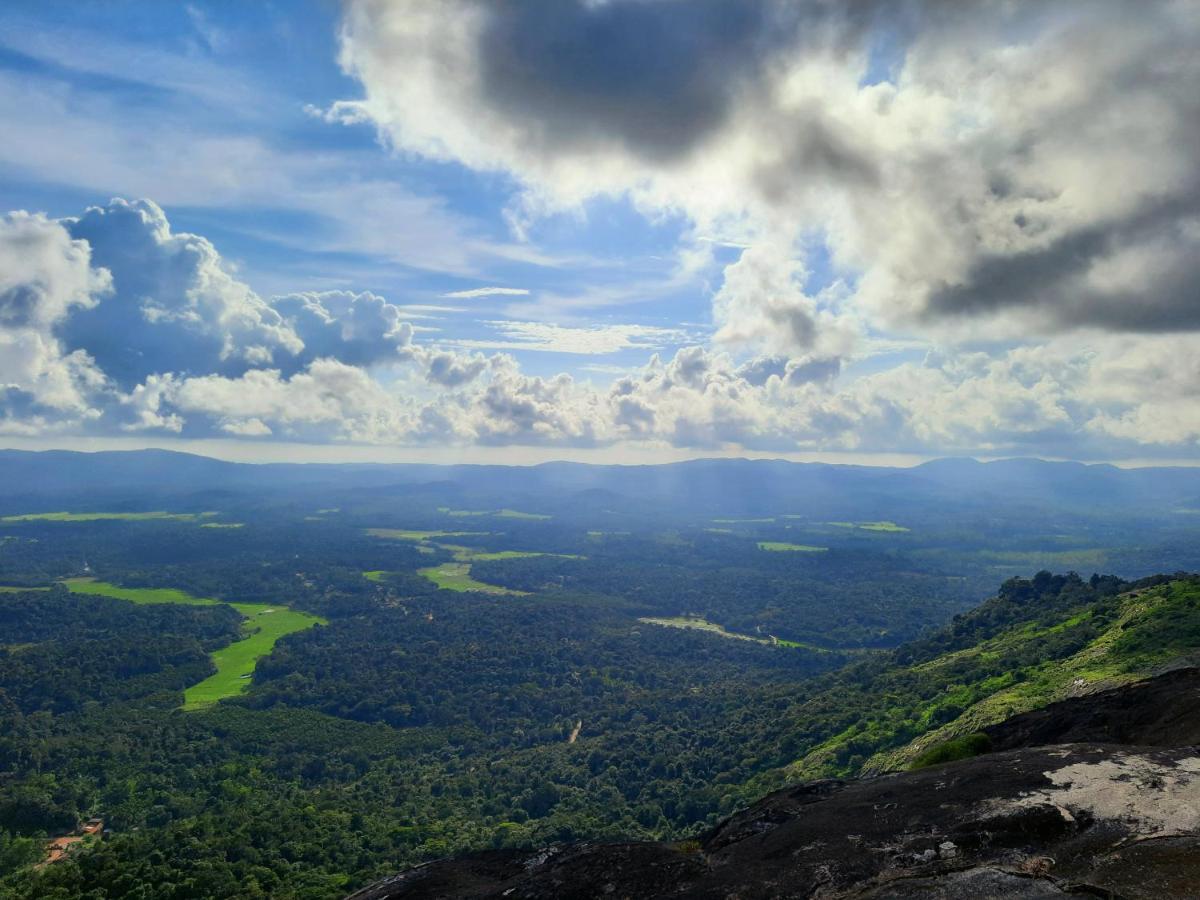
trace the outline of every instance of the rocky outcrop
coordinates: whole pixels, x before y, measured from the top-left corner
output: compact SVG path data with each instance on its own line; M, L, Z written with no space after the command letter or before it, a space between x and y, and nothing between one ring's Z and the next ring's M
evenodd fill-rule
M569 900L576 898L879 898L1051 898L1065 895L1154 900L1200 897L1200 753L1193 746L1200 705L1200 673L1190 670L1102 694L1072 700L999 724L989 733L999 752L937 767L862 780L811 782L771 794L690 843L575 844L536 852L494 851L425 865L353 894L354 900L423 900L451 897ZM1171 700L1179 698L1193 716L1176 716ZM1051 737L1053 746L1021 745Z
M1072 698L1017 716L985 729L995 750L1065 743L1112 743L1167 747L1200 745L1200 668L1181 668L1150 679L1092 695Z

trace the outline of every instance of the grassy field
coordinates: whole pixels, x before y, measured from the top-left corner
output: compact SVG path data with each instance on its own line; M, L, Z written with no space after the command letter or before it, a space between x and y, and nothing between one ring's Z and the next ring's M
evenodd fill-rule
M549 515L530 513L507 508L496 510L463 510L446 507L439 507L438 512L453 517L475 517L492 516L504 518L531 520L547 520L553 517Z
M389 539L421 542L435 538L485 535L488 532L460 531L427 531L378 528L368 528L367 533L372 536Z
M377 582L383 582L386 576L390 574L390 571L382 570L363 571L363 577L370 581Z
M33 513L0 517L0 522L50 521L62 522L87 522L107 520L137 521L156 520L191 521L209 514L173 513L162 511L152 512L98 512L84 513L62 512Z
M126 588L89 578L73 578L64 580L64 585L73 593L101 596L124 600L137 604L219 605L219 601L212 599L195 597L181 590L165 588Z
M239 529L244 527L244 523L224 523L210 522L201 524L201 528L222 529Z
M320 617L278 606L234 602L228 604L244 616L243 638L210 655L218 670L215 674L186 690L183 708L190 710L202 708L218 701L245 692L257 660L270 653L277 640L288 634L326 623ZM176 589L148 588L125 588L96 580L76 578L63 582L73 593L111 597L139 604L220 605L221 601L196 597Z
M763 637L728 631L722 626L697 616L680 616L676 617L640 617L639 622L667 627L701 631L722 637L778 647L799 648L821 653L835 652L815 645L781 639L771 636ZM840 651L853 653L857 651Z
M243 627L248 633L245 638L211 654L212 659L217 668L217 673L185 690L184 710L198 709L246 691L258 659L269 654L278 640L286 635L309 628L318 623L325 624L325 620L313 615L289 609L258 604L230 603L232 607L248 619Z
M829 548L823 547L782 542L764 541L760 541L757 546L761 550L775 552L806 552L811 553L826 552Z
M470 576L470 563L452 562L435 567L419 569L418 574L427 578L442 589L463 592L479 592L500 595L525 595L527 592L513 590L477 581Z
M827 524L832 526L850 529L855 529L876 532L899 533L911 531L908 528L889 521L876 521L874 522L828 522Z
M737 633L727 631L723 626L708 621L700 617L686 616L677 617L643 617L638 619L639 622L667 627L702 631L728 638L764 644L771 644L769 639Z
M13 593L31 591L47 591L51 588L44 586L31 587L19 586L10 586L0 585L0 593Z

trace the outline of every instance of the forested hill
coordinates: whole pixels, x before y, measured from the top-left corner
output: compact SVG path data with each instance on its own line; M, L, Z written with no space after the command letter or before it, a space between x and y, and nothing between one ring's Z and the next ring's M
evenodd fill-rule
M1179 574L1126 583L1113 577L1043 574L1005 582L997 596L931 637L822 678L802 704L789 710L794 728L785 741L805 754L798 762L756 780L768 795L689 840L670 842L579 843L475 853L398 874L354 894L351 900L429 900L436 897L594 898L712 897L955 898L971 895L1035 900L1079 894L1158 900L1196 897L1200 838L1197 737L1200 727L1200 576ZM855 778L865 770L895 773L876 778Z

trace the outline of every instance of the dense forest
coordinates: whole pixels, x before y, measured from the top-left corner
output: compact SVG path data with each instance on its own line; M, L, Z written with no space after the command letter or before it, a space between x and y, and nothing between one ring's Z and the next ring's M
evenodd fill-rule
M583 838L686 838L781 784L805 778L899 768L972 746L972 734L998 717L1066 695L1078 678L1120 682L1200 648L1200 587L1191 575L1154 575L1189 565L1190 519L1134 520L1122 531L1109 516L1031 522L992 538L985 509L973 507L953 522L803 516L677 515L635 525L584 505L573 514L519 497L496 500L430 485L383 503L387 491L238 493L72 506L9 501L0 524L0 896L16 898L332 897L411 864L472 848L537 845ZM257 616L290 609L320 616L260 647L218 701L184 706L184 694L254 644ZM69 834L91 816L103 819L106 837L81 843L45 866L47 840Z

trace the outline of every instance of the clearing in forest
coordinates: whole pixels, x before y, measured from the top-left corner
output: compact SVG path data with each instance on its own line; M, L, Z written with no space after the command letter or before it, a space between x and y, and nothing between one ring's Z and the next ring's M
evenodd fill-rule
M419 569L418 574L430 580L441 589L464 592L472 591L492 594L513 595L527 595L528 592L519 591L477 581L470 576L470 564L463 562L451 562L435 567Z
M475 591L493 594L525 595L529 592L505 588L476 580L470 576L471 563L548 556L571 559L582 559L579 555L516 550L486 551L461 545L435 542L434 538L489 535L489 532L469 532L427 531L371 528L366 531L372 536L417 542L421 551L431 553L438 549L453 553L454 562L418 569L417 573L431 581L442 589L466 592ZM390 572L383 570L363 571L364 578L380 583ZM440 511L452 514L470 511L452 511L443 506Z
M453 517L476 517L491 516L503 518L530 520L547 520L553 517L549 515L524 512L508 508L504 508L497 510L477 510L455 509L448 507L438 507L438 512Z
M859 522L842 522L828 522L827 524L832 526L844 528L878 532L898 533L909 532L909 528L897 524L889 521Z
M820 653L836 652L819 646L795 641L780 639L772 635L763 637L728 631L722 626L698 616L679 616L675 617L640 617L639 622L673 628L701 631L723 637L777 647L800 648Z
M64 583L73 593L110 597L139 604L229 605L243 615L247 621L243 627L245 637L209 655L218 671L213 675L186 689L183 709L189 710L202 708L245 691L258 659L270 653L277 641L286 635L327 622L320 617L275 605L232 602L225 604L221 601L196 597L176 589L148 588L126 588L90 579L67 579Z
M368 528L367 533L372 536L389 539L420 542L435 538L485 535L489 532L459 531L428 531L380 528Z
M784 542L760 541L757 548L764 551L779 552L801 552L814 553L827 552L828 548L818 546L797 544Z
M32 513L0 517L0 522L52 521L63 522L87 522L109 520L134 521L157 520L191 521L203 517L215 515L217 513L171 513L164 511L153 511L151 512L90 512L86 513L58 512Z

